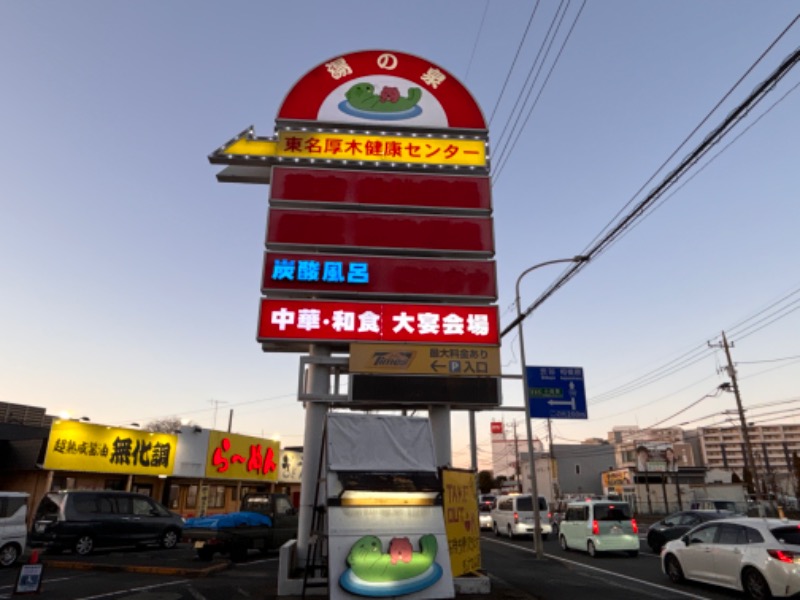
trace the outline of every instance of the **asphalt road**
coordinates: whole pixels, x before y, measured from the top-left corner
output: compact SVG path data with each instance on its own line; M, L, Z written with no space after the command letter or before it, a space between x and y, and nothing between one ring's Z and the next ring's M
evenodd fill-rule
M278 559L276 554L265 556L253 552L247 562L233 564L223 558L206 563L198 560L189 545L181 544L177 549L115 550L102 551L85 558L70 555L44 556L45 572L40 597L61 600L240 600L276 598ZM492 591L490 595L458 596L458 600L629 600L744 599L742 594L700 584L673 585L661 571L659 559L643 544L638 558L631 558L621 554L591 558L586 553L562 551L555 540L544 542L544 559L536 560L531 539L511 540L484 533L482 537L482 560L484 569L492 579ZM0 569L0 600L12 597L18 569Z
M688 583L675 586L661 571L659 556L652 553L643 540L638 558L631 558L619 552L593 558L582 552L562 550L554 538L544 542L544 556L542 560L536 560L532 541L528 539L510 540L506 537L496 537L490 533L482 533L482 566L488 573L514 588L525 591L540 600L682 600L690 598L714 600L725 599L744 599L743 594L702 584Z

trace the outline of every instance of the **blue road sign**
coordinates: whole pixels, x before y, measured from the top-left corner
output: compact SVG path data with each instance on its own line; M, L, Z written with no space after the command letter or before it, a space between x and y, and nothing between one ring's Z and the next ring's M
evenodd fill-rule
M526 380L530 404L530 418L568 419L588 419L583 375L583 369L579 367L560 367L526 366Z

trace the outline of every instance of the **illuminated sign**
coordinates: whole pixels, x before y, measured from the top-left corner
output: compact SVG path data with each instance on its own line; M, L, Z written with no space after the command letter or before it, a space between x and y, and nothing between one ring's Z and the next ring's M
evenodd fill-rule
M275 206L300 203L324 203L332 207L345 208L395 206L410 209L489 213L491 209L491 188L489 177L437 174L425 174L391 171L374 171L275 166L272 171L270 194L270 205Z
M361 373L420 374L452 376L500 376L500 365L499 348L493 347L460 346L448 344L439 346L435 345L389 344L350 344L349 373Z
M490 217L444 216L423 214L290 209L282 208L271 208L269 213L266 244L267 248L278 250L307 249L330 250L334 248L362 249L373 253L379 250L402 251L406 254L459 255L481 258L490 258L494 252L492 221Z
M445 517L445 526L448 542L452 576L456 577L479 570L481 566L480 555L480 532L476 491L476 477L473 472L442 469L443 491L442 498Z
M362 133L354 131L347 132L318 130L313 132L301 130L280 131L277 138L256 137L252 130L246 130L213 153L209 158L215 164L279 164L286 162L316 163L341 166L362 166L366 164L382 168L407 167L425 168L430 167L460 169L487 169L486 141L480 136L461 136L449 137L445 135L401 136L383 132Z
M311 300L262 299L257 338L261 342L275 340L335 341L345 342L366 341L441 343L499 345L499 339L497 307L491 306L462 306L318 301Z
M280 452L280 442L218 431L211 431L209 435L208 452L206 463L206 477L245 480L278 481L278 463Z
M456 128L486 130L486 124L479 107L467 89L447 70L422 58L395 51L372 50L351 53L332 58L318 65L299 80L287 95L278 113L278 120L344 123L388 123L396 126L418 128Z
M292 295L339 296L356 293L360 296L388 296L393 295L429 297L439 300L469 298L472 302L496 300L496 263L485 260L421 258L359 255L269 252L265 253L261 292Z
M177 439L176 435L102 426L72 421L54 421L51 427L44 464L44 469L92 472L149 475L170 475L173 471Z

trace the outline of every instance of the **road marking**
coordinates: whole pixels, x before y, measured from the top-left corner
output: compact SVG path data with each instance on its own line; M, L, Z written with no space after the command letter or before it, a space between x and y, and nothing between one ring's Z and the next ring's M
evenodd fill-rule
M707 597L687 593L679 590L632 577L611 571L592 566L555 555L545 553L544 556L567 563L594 571L615 576L622 579L635 582L664 591L697 600L712 600ZM531 553L535 553L534 549L519 546L511 543L489 538L488 541L515 548Z
M120 590L97 595L78 598L75 600L95 600L101 598L106 598L116 596L122 594L128 594L134 592L146 591L148 590L191 582L191 579L186 579L169 582Z

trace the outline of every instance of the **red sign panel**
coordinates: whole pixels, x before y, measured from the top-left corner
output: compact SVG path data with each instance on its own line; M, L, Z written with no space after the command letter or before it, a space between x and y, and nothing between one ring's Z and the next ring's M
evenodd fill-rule
M262 299L257 338L260 342L280 340L301 340L311 342L400 342L499 345L499 316L496 306L461 306L348 302L331 302L310 300Z
M503 432L503 423L501 422L491 422L491 433L494 434L502 434Z
M271 205L277 205L290 202L314 202L359 206L394 206L410 208L454 209L487 212L491 211L491 191L489 177L414 174L408 173L274 167L271 176Z
M353 248L373 250L400 250L409 254L452 254L459 253L472 256L490 258L494 253L492 222L491 217L443 216L388 213L369 213L337 211L314 211L271 208L269 214L266 244L268 249L289 250L302 248L321 250L333 248Z
M262 292L298 295L337 296L349 295L380 296L394 295L445 298L469 298L474 302L496 300L496 270L494 261L348 255L266 252L262 282Z

